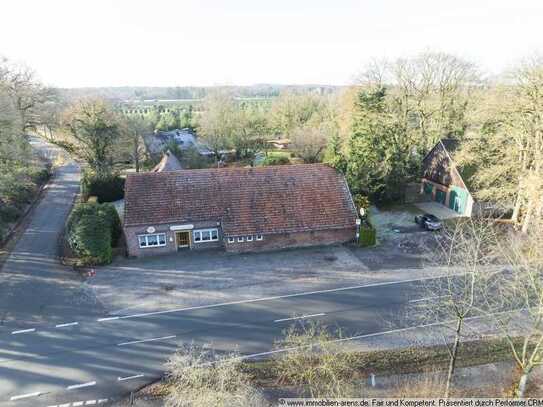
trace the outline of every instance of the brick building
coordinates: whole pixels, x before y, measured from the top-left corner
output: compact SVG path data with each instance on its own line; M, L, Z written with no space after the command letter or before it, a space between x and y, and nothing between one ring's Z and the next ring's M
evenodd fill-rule
M321 164L270 166L252 168L226 168L129 174L126 181L125 198L124 231L130 256L142 256L223 246L227 251L240 252L278 249L291 247L330 244L350 241L356 237L357 213L344 177L333 169Z
M455 164L452 155L458 147L458 141L451 139L444 139L439 141L423 160L423 175L421 187L421 193L426 194L432 200L442 204L462 215L467 216L471 216L473 210L474 200L459 169Z

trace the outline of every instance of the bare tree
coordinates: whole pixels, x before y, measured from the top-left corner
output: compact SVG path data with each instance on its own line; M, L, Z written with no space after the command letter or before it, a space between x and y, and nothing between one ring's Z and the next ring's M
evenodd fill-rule
M107 102L101 99L87 99L76 102L64 113L63 124L67 134L67 140L62 143L68 150L88 163L90 168L98 177L106 177L111 175L113 163L114 148L119 141L121 130L121 121L120 117Z
M499 241L497 245L496 251L508 272L498 275L499 279L495 285L497 290L491 298L494 311L493 316L510 346L511 352L520 373L514 389L516 397L524 398L528 382L534 368L543 364L543 228L536 228L525 234L513 232Z
M450 356L444 392L444 397L448 397L455 370L459 347L463 338L466 319L481 314L482 305L487 294L490 279L494 272L489 266L495 262L495 255L493 250L496 238L494 228L490 222L478 221L469 218L458 221L451 227L447 227L441 235L436 239L437 247L430 247L427 253L428 260L435 264L444 268L444 273L443 277L427 281L424 286L425 300L416 303L417 310L429 323L442 323L446 326L453 325L453 341L451 345L445 340L449 348Z
M143 138L145 134L151 131L151 128L148 122L141 116L136 114L134 115L128 115L124 117L121 123L121 138L124 146L129 152L130 158L135 167L136 172L140 172L140 165L145 155L145 150L143 142Z
M334 126L330 123L324 123L317 127L314 127L309 125L293 130L290 138L291 142L289 148L306 163L315 163L321 161L328 142L333 135L337 132Z
M197 126L198 132L207 146L214 152L217 162L220 158L221 152L232 147L231 142L233 136L236 130L235 113L235 103L232 97L225 92L217 91L208 94L204 100L202 113L198 120Z

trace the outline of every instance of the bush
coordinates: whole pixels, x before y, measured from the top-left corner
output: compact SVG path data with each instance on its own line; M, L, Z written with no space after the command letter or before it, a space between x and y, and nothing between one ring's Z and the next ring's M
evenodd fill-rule
M113 202L124 198L124 186L125 180L117 175L113 175L106 177L99 177L90 172L84 172L81 182L81 188L82 200L86 201L89 196L96 196L99 203L108 202Z
M167 364L169 384L169 393L166 399L166 405L170 407L197 407L212 406L223 407L262 406L267 405L259 392L250 385L250 377L241 370L242 362L237 354L218 356L204 348L198 348L193 345L187 345L176 352L170 359Z
M274 370L278 382L283 385L293 385L304 389L313 398L332 397L330 398L353 397L358 396L358 389L353 379L357 376L355 365L354 352L345 352L345 348L341 342L334 341L342 337L341 330L332 331L317 322L310 321L304 321L297 325L290 326L285 333L285 338L275 344L276 349L293 349L284 353L279 353L275 360Z
M38 185L41 185L47 182L51 176L51 171L49 167L45 168L33 171L29 174L32 181L34 183Z
M119 240L122 234L122 227L121 222L116 209L113 204L107 203L103 203L105 204L100 205L103 215L107 221L110 226L112 247L116 247Z
M2 222L9 223L16 221L20 216L22 211L18 208L14 206L8 205L3 205L1 206L0 207L0 219Z
M83 203L76 206L70 215L67 224L67 238L71 248L78 257L80 257L83 263L88 265L101 264L106 264L112 261L112 247L119 239L121 232L121 228L120 221L113 205L109 204Z
M290 164L290 160L287 156L283 155L269 155L265 159L264 158L263 165L267 166L276 165L283 165Z
M376 229L372 227L370 226L372 225L361 225L360 230L359 240L359 244L364 247L374 246L376 243Z

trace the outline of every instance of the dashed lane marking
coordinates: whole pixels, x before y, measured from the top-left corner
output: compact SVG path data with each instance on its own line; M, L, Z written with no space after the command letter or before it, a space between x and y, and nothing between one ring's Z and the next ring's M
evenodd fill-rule
M138 375L134 375L125 377L118 377L118 381L124 381L133 379L140 378L144 377L144 374L136 374Z
M12 331L11 333L12 335L16 334L20 334L25 333L35 332L37 330L34 328L30 329L28 329Z
M30 393L19 395L13 396L10 398L10 402L11 401L19 400L27 398L40 396L43 393L39 392L33 392L35 393Z
M78 388L90 387L96 385L96 381L91 381L93 382L90 382L79 384L67 386L66 390L80 389Z
M77 322L69 322L71 323L67 323L59 324L55 325L55 328L59 328L73 326L80 324Z

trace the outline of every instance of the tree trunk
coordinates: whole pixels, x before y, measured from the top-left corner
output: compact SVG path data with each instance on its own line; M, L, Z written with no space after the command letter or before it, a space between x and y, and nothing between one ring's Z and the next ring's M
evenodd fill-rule
M134 139L134 147L133 145L134 150L133 151L134 155L135 171L138 172L139 172L139 150L138 152L139 146L139 139L137 135L136 136Z
M515 223L513 224L518 224L519 220L519 216L521 207L522 200L521 198L520 191L517 195L517 196L513 212L512 217L512 221Z
M530 226L530 224L532 220L532 216L534 208L534 205L532 200L530 200L524 217L521 232L523 233L527 233Z
M515 396L518 398L524 398L528 379L529 373L525 371L523 371L519 381Z
M457 324L455 332L455 338L450 358L447 377L444 398L449 398L450 387L455 368L459 344L460 344L460 335L462 327L463 320L462 318L458 318Z

